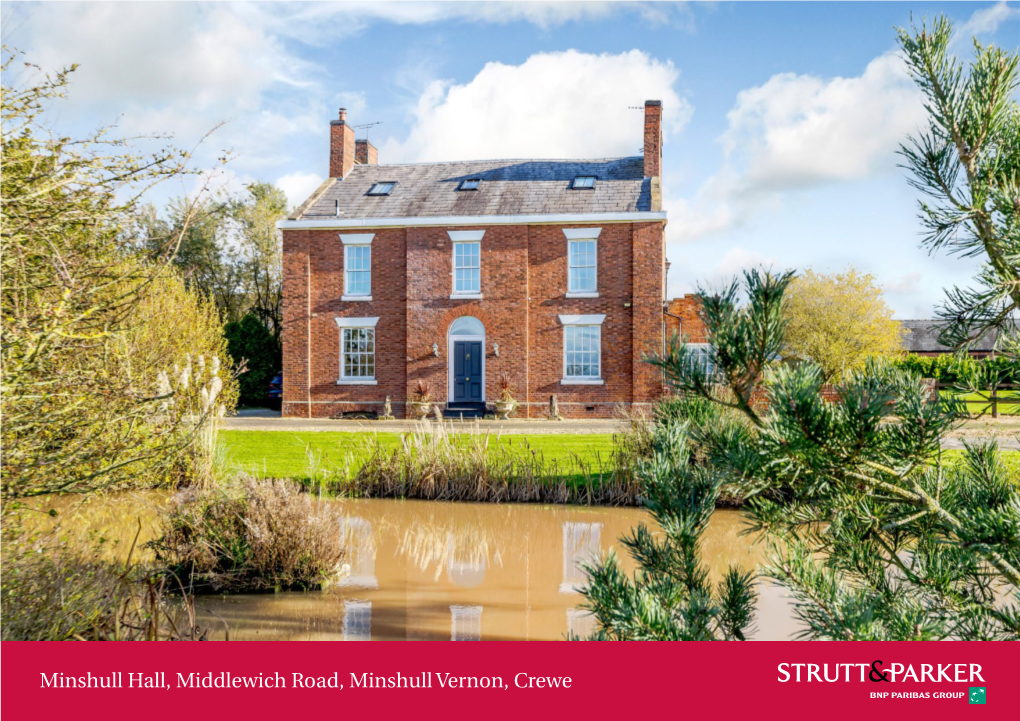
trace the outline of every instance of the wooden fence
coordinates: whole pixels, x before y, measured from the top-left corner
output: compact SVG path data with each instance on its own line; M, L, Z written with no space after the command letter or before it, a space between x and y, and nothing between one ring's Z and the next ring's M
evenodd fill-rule
M935 386L939 392L945 391L962 396L969 396L961 400L966 404L968 412L973 417L983 416L986 412L990 412L992 418L999 418L1000 410L1009 411L1013 406L1020 405L1020 383L1006 383L989 390L974 392L963 391L957 385L946 383L940 383ZM976 414L970 413L970 407L974 405L982 406L982 410Z

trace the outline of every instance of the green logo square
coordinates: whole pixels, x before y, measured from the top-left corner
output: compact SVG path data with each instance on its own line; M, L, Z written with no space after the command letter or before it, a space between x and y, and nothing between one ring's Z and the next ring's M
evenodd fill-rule
M985 687L969 687L969 704L986 704L986 698Z

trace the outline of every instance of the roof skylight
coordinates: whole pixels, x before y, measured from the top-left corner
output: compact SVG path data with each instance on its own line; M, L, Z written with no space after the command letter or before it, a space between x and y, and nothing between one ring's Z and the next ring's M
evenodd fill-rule
M397 182L380 182L372 185L367 194L375 196L389 195L395 186Z
M481 182L481 178L469 178L471 179L466 179L460 184L459 190L465 191L469 191L478 190Z
M572 189L593 189L595 184L596 176L576 176L572 184Z

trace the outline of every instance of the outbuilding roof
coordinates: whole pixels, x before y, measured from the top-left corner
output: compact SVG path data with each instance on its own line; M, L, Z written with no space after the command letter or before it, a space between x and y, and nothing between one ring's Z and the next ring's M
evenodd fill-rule
M614 213L662 210L650 178L644 178L643 157L580 160L501 160L379 165L355 165L344 179L330 178L301 206L290 216L290 220L323 220L336 217L338 200L341 219L374 218ZM594 176L596 180L592 189L575 189L572 182L579 176ZM384 195L368 195L373 184L395 182L391 193ZM462 182L473 179L481 179L476 190L462 190Z
M951 348L938 342L941 321L928 319L926 320L902 320L901 324L905 331L903 338L904 348L910 352L952 352ZM970 352L989 352L993 350L997 335L994 329L988 332L973 345Z

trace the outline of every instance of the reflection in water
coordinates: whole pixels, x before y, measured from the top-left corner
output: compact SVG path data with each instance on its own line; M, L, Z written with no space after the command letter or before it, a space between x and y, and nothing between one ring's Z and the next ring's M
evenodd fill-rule
M213 638L224 638L226 621L231 640L467 640L557 640L572 632L584 638L594 627L595 619L581 608L583 600L576 592L586 581L581 565L616 547L626 572L634 567L618 539L649 518L642 509L496 504L476 504L372 499L341 501L349 515L344 530L350 572L344 583L327 591L199 597L197 606ZM165 494L111 496L86 505L77 518L69 518L70 503L61 498L63 524L97 532L116 544L113 552L125 555L143 515L140 545L153 536L155 509L165 503ZM702 540L702 554L714 583L731 563L750 570L760 561L760 549L739 533L743 524L738 511L717 510ZM785 639L796 631L788 602L780 588L760 582L756 639Z
M583 564L590 564L599 558L600 552L600 538L602 523L591 523L563 522L562 527L563 539L562 543L563 555L563 580L560 586L560 593L576 593L587 583L587 574L583 568Z
M485 580L486 557L479 554L477 548L467 549L467 555L457 556L456 534L452 531L448 534L450 551L447 566L447 579L456 586L467 588L478 586Z
M582 608L572 608L567 610L567 625L568 633L576 636L580 638L586 638L592 634L596 629L596 623L594 615Z
M351 516L346 519L343 527L343 531L346 553L346 564L349 568L349 573L340 581L339 586L346 587L375 589L379 587L375 574L376 546L371 523L360 517Z
M371 620L372 606L371 602L349 600L344 603L343 640L348 641L371 641Z
M451 641L481 641L481 618L483 606L476 606L450 605L451 617Z

